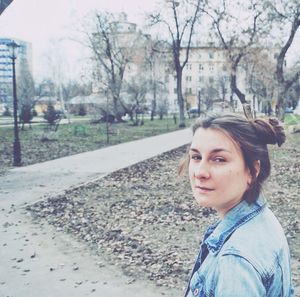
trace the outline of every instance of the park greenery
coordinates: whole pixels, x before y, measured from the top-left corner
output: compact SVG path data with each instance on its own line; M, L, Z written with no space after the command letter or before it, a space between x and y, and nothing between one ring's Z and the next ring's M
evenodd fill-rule
M72 123L66 124L60 124L58 129L54 130L51 124L45 121L41 123L32 124L31 128L26 125L24 130L20 130L20 136L22 155L22 165L28 165L88 151L99 149L109 145L113 145L173 131L178 129L178 125L174 121L173 117L167 117L161 120L157 119L152 121L146 117L143 125L136 125L131 121L106 125L105 121L94 124L91 117L82 118L84 117L77 116L70 119ZM13 136L13 127L0 126L0 167L2 172L12 166ZM192 119L187 122L191 123ZM38 119L34 118L35 122Z
M159 118L152 121L149 117L143 119L143 125L135 125L135 121L126 121L111 124L107 122L95 121L92 117L86 116L74 116L68 119L64 119L65 124L53 123L45 120L41 118L33 118L33 125L25 125L20 131L20 136L22 155L22 164L23 166L84 152L99 149L108 146L144 138L174 131L178 129L177 117L164 117L161 121ZM13 126L0 126L0 168L2 173L12 167L13 135ZM300 115L287 114L285 118L285 126L296 125L300 123ZM192 117L185 120L190 127L196 119ZM12 117L1 117L7 121Z

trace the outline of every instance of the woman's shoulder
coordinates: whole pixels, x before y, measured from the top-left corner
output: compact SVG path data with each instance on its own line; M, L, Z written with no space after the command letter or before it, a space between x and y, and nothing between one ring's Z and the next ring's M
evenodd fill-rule
M244 258L258 271L262 274L269 274L270 271L274 271L274 267L277 263L288 260L289 256L289 251L287 241L282 228L279 222L271 210L266 206L261 213L239 227L231 236L223 246L220 256L232 255ZM281 260L280 258L285 258Z

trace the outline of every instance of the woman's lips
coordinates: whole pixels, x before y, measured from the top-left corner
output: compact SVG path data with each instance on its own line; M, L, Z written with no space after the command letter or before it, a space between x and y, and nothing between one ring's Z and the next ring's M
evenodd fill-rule
M195 186L195 189L199 192L205 193L213 191L215 189L199 186Z

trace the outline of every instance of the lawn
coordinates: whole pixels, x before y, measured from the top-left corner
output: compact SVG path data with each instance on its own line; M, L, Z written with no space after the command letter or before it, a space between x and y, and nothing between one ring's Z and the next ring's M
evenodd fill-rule
M92 124L88 121L83 121L60 125L56 132L49 130L46 124L33 125L31 130L27 125L24 131L20 130L20 138L22 154L22 165L24 166L79 153L98 149L109 145L113 145L173 131L178 130L178 122L175 124L172 118L166 118L162 120L156 119L153 122L145 118L143 126L133 126L131 122L127 122L109 125L109 139L107 139L107 131L105 123L96 124ZM0 172L3 172L12 166L13 136L13 127L0 127ZM186 119L186 125L189 126L194 120Z
M286 114L285 117L285 122L283 122L287 125L291 125L300 124L300 115L290 114Z
M109 139L107 139L107 131L105 123L97 124L91 124L88 117L78 117L71 119L73 123L67 124L61 124L56 132L49 130L45 123L33 125L31 130L26 126L25 130L20 132L20 136L22 155L22 164L23 166L84 152L98 149L109 145L113 145L173 131L178 130L178 120L175 125L173 118L166 118L162 120L156 119L153 122L145 118L143 126L133 126L130 121L122 123L109 125ZM13 138L13 127L8 127L0 126L0 173L5 171L12 166ZM300 115L286 114L285 121L285 125L292 125L300 123ZM186 119L187 128L193 123L195 119Z

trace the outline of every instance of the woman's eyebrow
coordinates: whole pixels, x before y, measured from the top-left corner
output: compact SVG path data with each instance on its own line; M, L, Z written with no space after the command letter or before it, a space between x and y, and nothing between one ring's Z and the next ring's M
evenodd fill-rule
M214 149L209 153L227 152L230 153L232 152L224 148L216 148ZM198 149L194 148L190 148L190 151L197 153L201 153L200 152Z
M198 149L194 148L190 148L190 151L198 153L200 153Z

